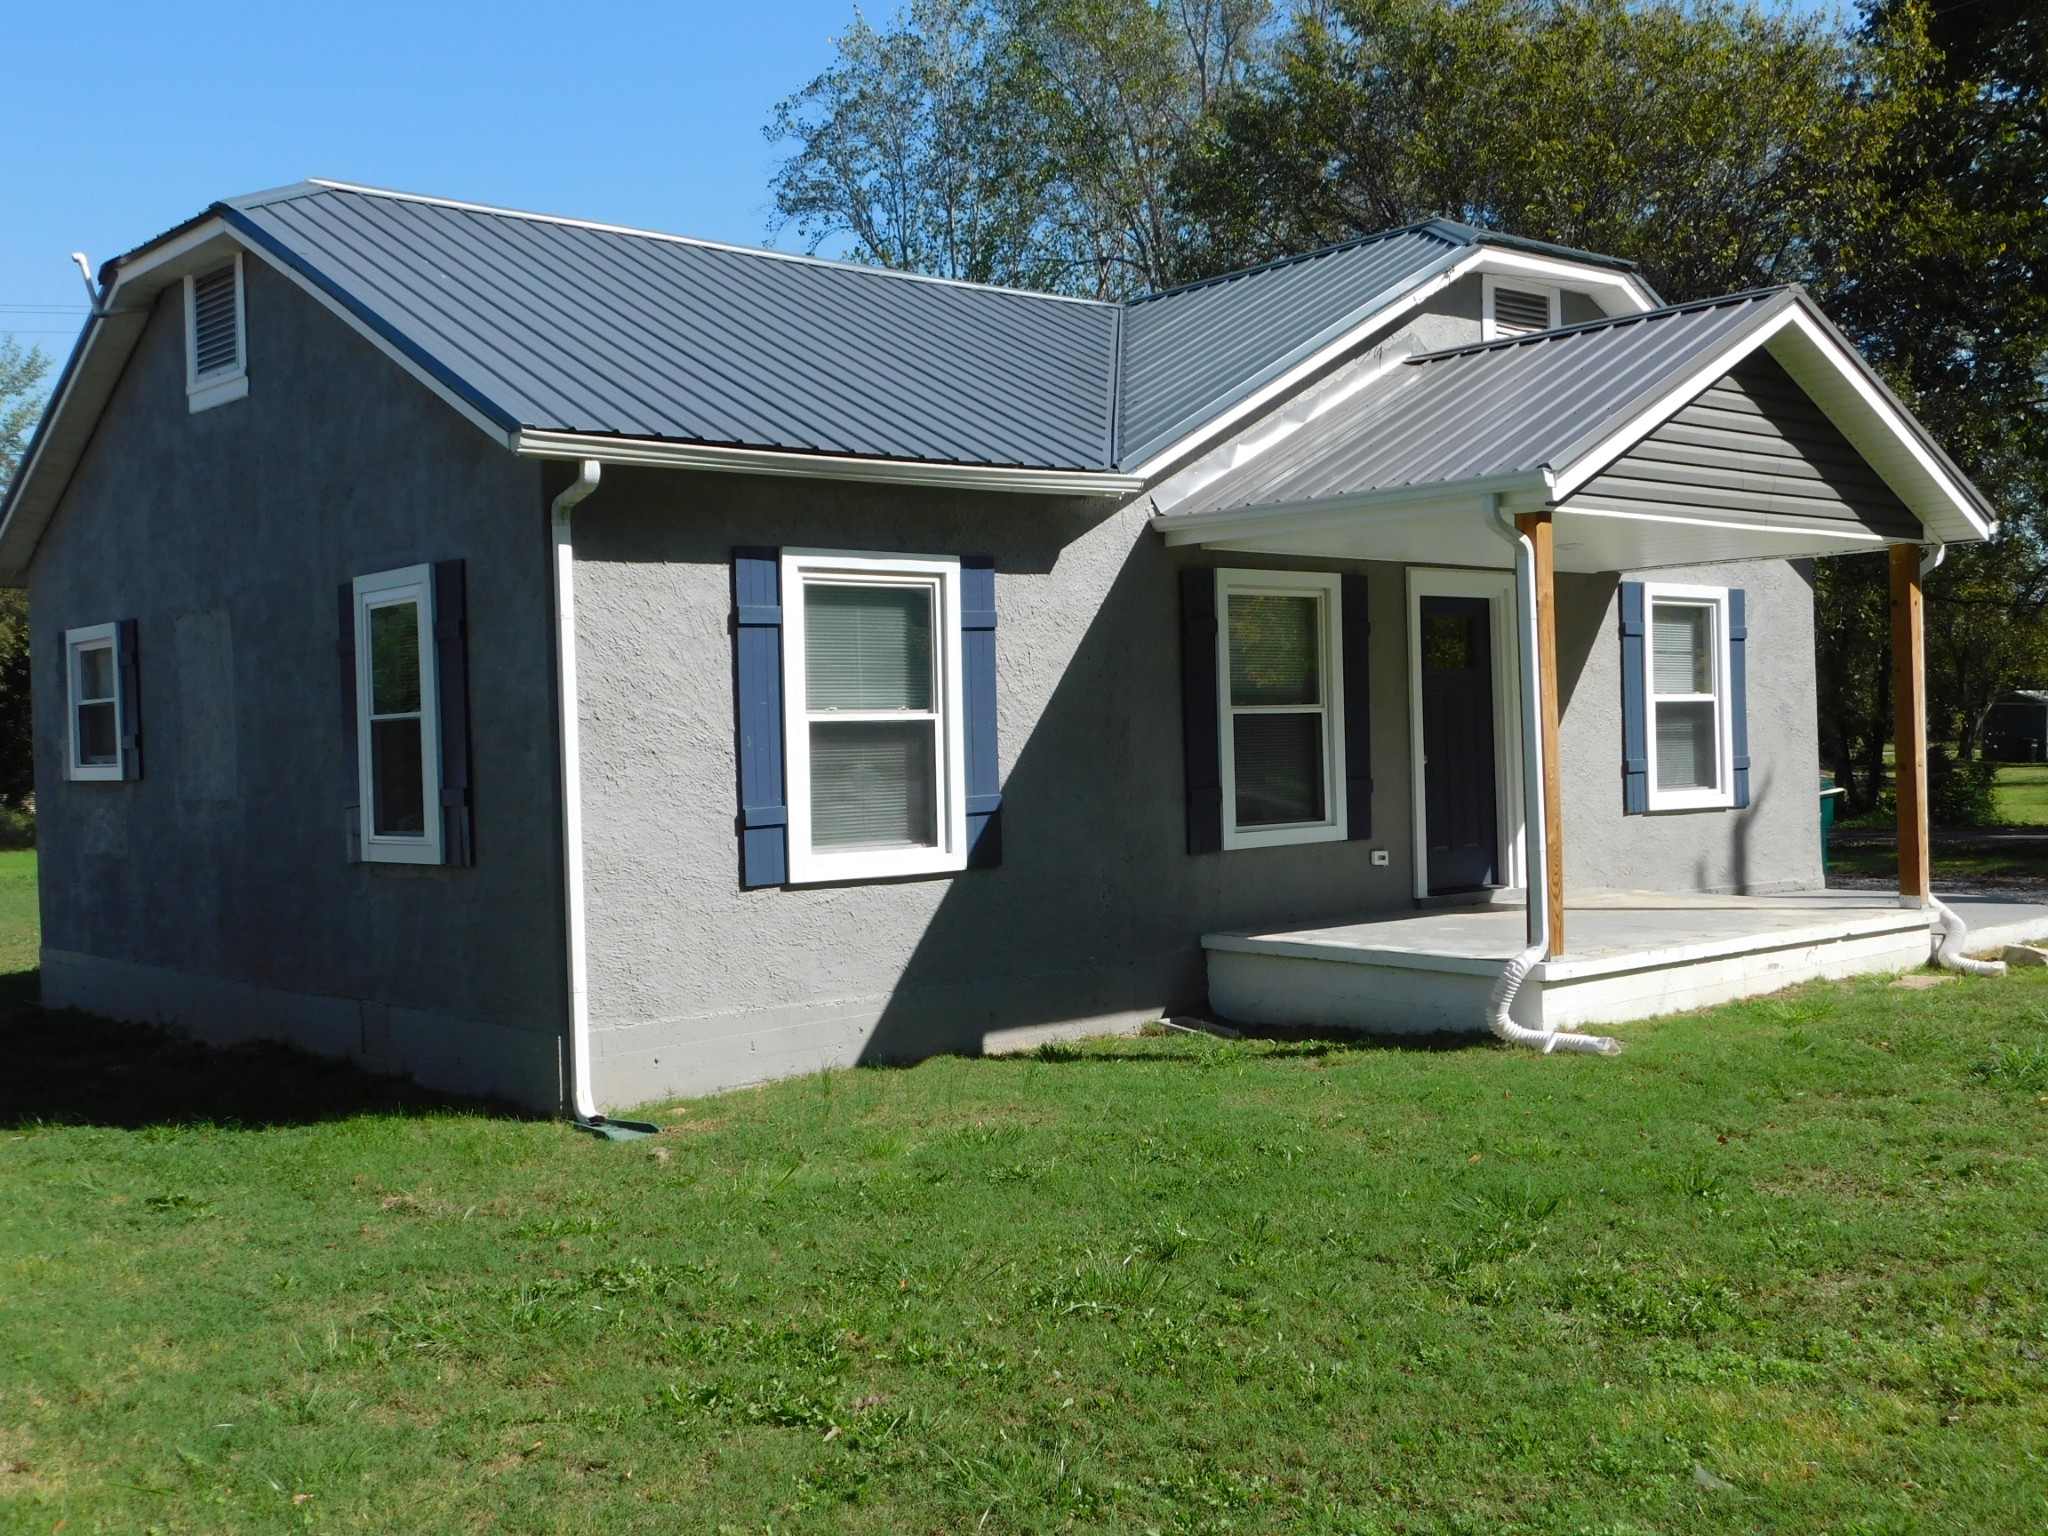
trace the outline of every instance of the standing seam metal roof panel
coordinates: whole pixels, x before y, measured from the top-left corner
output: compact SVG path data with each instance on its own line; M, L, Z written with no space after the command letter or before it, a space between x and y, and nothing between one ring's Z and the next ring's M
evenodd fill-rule
M1125 309L1126 339L1118 441L1119 458L1128 464L1179 437L1229 399L1282 370L1325 333L1395 299L1468 243L1436 223L1392 231L1314 253L1132 301Z
M1790 290L1772 290L1408 360L1306 428L1174 507L1176 513L1307 502L1396 488L1527 472L1566 464L1643 397L1713 352L1778 306L1792 302Z
M1113 306L951 283L316 184L299 193L249 200L239 214L463 377L522 426L597 434L669 438L877 457L1077 469L1107 469L1117 326Z

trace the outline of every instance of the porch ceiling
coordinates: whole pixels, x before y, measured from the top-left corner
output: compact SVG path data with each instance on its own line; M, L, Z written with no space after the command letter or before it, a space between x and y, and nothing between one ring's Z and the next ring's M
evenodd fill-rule
M1502 567L1512 559L1483 516L1489 493L1512 512L1555 508L1557 568L1594 572L1843 553L1890 544L1984 539L1995 526L1992 509L1798 289L1778 289L1397 362L1372 375L1344 381L1282 425L1190 468L1155 492L1155 526L1170 543L1286 555Z

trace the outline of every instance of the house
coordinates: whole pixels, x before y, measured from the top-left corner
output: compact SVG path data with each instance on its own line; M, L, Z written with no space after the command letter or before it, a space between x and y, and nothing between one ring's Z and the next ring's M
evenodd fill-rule
M1982 735L1984 757L1989 760L2036 763L2048 760L2048 690L2015 690L2002 696L1988 711Z
M1016 292L315 180L224 202L100 269L100 298L0 516L0 578L29 587L33 624L46 1001L231 1039L259 1036L577 1114L856 1061L1002 1048L1207 1008L1242 1020L1400 1030L1480 1027L1490 1005L1525 1038L1927 957L1917 586L1925 547L1986 538L1994 511L1798 288L1667 306L1626 263L1434 220L1120 305ZM1890 548L1901 661L1903 905L1820 892L1811 560Z

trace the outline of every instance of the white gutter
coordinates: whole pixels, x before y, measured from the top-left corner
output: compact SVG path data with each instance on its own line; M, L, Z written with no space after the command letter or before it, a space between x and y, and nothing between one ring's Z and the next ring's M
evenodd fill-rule
M1516 611L1520 680L1526 860L1527 948L1507 963L1490 997L1487 1010L1487 1027L1506 1043L1540 1048L1546 1055L1557 1049L1609 1055L1619 1053L1621 1043L1611 1038L1578 1033L1532 1030L1514 1022L1509 1015L1513 1000L1531 969L1548 957L1551 939L1547 898L1551 852L1547 844L1542 757L1542 703L1535 549L1527 537L1511 521L1497 492L1483 498L1488 526L1514 547L1517 586Z
M1111 497L1137 494L1147 482L1133 474L949 464L704 445L521 428L513 437L512 449L521 456L673 469L691 469L800 478L860 481L1004 492Z
M566 953L570 1025L569 1102L576 1121L591 1127L602 1126L591 1083L586 928L580 778L579 698L577 682L574 601L574 556L571 514L576 505L596 490L602 472L598 460L582 462L577 478L552 501L551 517L557 672Z

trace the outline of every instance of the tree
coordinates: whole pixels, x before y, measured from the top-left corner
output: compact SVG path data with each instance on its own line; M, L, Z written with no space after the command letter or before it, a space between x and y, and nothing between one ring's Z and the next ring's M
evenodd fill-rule
M19 809L33 793L28 611L25 592L0 589L0 805ZM42 406L42 385L51 361L39 348L23 349L16 339L0 337L0 497L4 495L19 467Z
M916 0L885 32L860 19L839 40L835 65L777 107L767 131L771 140L794 145L772 182L777 214L814 248L839 235L852 236L856 258L909 270L1108 298L1168 284L1185 274L1187 234L1173 207L1170 188L1183 146L1209 109L1238 85L1262 42L1269 0Z
M1820 275L1839 232L1856 228L1902 105L1887 83L1900 68L1884 54L1911 41L1848 39L1825 21L1710 0L1644 5L1621 0L1337 0L1327 15L1305 13L1256 80L1214 112L1178 183L1183 209L1208 232L1211 260L1219 267L1257 261L1437 215L1636 260L1662 295L1676 301Z

